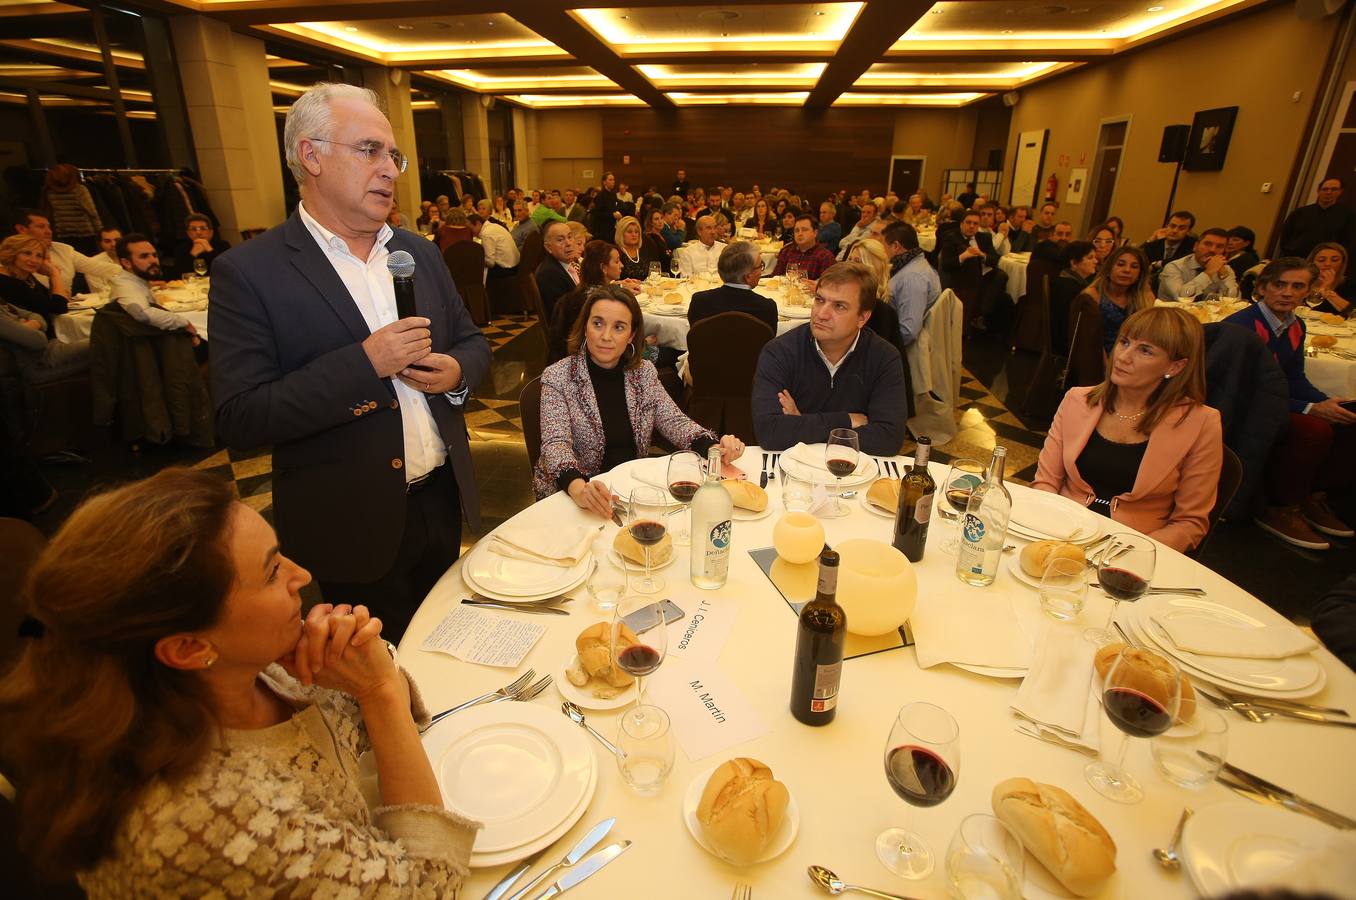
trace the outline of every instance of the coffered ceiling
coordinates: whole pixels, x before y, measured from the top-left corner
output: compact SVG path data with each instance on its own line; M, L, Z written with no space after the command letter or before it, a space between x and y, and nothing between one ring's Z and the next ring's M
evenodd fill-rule
M146 0L123 5L175 14L189 9L224 20L239 31L264 37L277 54L275 92L283 99L306 82L305 71L287 72L289 52L344 64L383 65L410 70L417 85L448 85L530 107L739 105L961 106L1015 89L1272 0L829 0L825 2L714 0L635 0L623 6L606 0L285 0ZM59 66L74 55L99 56L87 41L27 37L20 26L52 15L66 21L89 15L77 6L34 0L0 0L0 46L37 48L26 64ZM118 65L140 63L126 54Z

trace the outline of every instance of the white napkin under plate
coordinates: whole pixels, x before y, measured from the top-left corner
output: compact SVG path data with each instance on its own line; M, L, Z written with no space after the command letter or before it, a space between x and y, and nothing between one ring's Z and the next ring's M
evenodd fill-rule
M1092 691L1093 661L1097 647L1083 639L1079 630L1069 626L1046 622L1042 626L1030 668L1011 706L1012 711L1041 730L1051 732L1062 741L1094 749L1098 748L1099 728L1096 698Z
M976 588L971 590L920 593L911 620L919 666L925 669L943 663L955 663L1004 668L1028 668L1032 661L1032 644L1019 624L1009 596Z
M1165 631L1177 650L1204 655L1251 659L1279 659L1308 653L1316 648L1316 642L1298 628L1289 623L1266 624L1255 628L1238 628L1193 617L1164 616L1150 617Z
M593 527L581 526L565 528L553 526L527 526L506 524L495 532L487 550L502 557L518 559L565 568L573 568L589 553L593 541L601 529Z

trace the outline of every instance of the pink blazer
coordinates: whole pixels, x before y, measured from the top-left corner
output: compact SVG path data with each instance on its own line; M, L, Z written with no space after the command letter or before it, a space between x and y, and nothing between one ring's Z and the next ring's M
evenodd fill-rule
M1184 418L1179 409L1169 412L1152 431L1132 492L1112 498L1111 517L1181 552L1198 545L1208 530L1208 516L1215 503L1223 457L1222 428L1218 411L1206 405L1194 405ZM1103 413L1103 404L1087 405L1091 386L1069 389L1057 412L1040 455L1034 487L1066 496L1086 506L1094 499L1094 492L1078 472L1076 460L1085 448Z

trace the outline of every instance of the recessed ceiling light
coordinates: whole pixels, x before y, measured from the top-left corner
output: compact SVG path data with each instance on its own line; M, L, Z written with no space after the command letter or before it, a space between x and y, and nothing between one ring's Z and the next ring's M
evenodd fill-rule
M1010 35L1014 33L1014 31L1010 29L1006 29L1001 31L1001 34L1008 35Z
M818 10L814 12L815 16L822 16L826 14L822 11Z
M1152 6L1147 8L1147 12L1158 12L1164 10L1165 7L1161 6Z
M397 29L404 31L410 31L414 30L414 26L410 24L397 24Z
M493 26L496 24L495 22L491 20L492 21L487 21L487 26Z
M943 10L939 8L934 8L930 10L930 13L934 15L938 15L942 14Z
M354 26L346 26L345 31L350 33L354 33L358 32L358 28Z
M622 14L619 18L622 20L629 20L629 15Z

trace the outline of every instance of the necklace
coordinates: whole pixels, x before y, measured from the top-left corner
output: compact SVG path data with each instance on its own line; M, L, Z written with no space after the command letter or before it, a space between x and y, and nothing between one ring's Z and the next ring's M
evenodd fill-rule
M1117 419L1124 421L1133 421L1139 419L1145 414L1146 410L1142 410L1139 412L1132 415L1124 415L1113 410L1112 413Z

